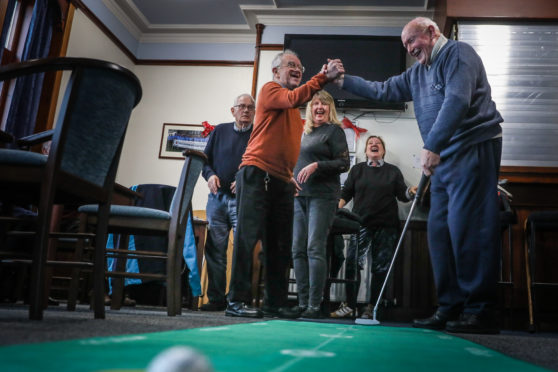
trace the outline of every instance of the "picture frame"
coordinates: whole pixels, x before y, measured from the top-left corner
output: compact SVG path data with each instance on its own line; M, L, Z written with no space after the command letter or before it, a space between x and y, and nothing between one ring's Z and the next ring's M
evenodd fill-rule
M159 159L184 159L182 152L187 148L203 152L210 136L205 137L203 136L204 128L201 124L185 124L163 123L162 131L159 154Z

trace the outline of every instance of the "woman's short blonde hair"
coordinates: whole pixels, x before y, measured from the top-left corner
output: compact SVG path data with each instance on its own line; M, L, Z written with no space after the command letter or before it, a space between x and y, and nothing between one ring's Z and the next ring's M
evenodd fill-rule
M342 125L337 116L334 99L328 92L324 90L320 90L314 94L312 98L308 103L306 109L306 118L304 126L304 133L308 134L312 132L314 125L314 120L312 112L312 103L316 100L320 100L324 105L328 105L330 110L329 113L329 118L328 122L333 124Z

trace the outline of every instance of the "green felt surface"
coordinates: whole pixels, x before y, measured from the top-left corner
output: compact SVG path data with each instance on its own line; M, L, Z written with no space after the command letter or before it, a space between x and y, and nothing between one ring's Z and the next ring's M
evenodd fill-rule
M175 331L76 340L35 344L15 345L0 347L0 368L4 371L39 371L43 372L78 371L140 371L145 369L149 363L158 353L172 346L183 345L195 348L209 359L215 371L347 371L509 371L543 371L544 369L509 357L474 343L440 332L409 328L351 325L295 321L270 320L261 322Z

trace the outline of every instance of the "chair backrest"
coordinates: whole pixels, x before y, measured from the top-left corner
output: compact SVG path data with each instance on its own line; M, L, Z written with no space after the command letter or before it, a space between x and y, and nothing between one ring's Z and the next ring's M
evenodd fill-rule
M46 194L53 195L54 190L60 190L64 193L77 197L81 203L93 202L98 203L108 201L112 190L125 134L132 109L140 101L142 93L140 82L132 72L116 64L99 60L84 58L59 57L41 59L12 64L0 67L0 81L27 75L55 71L71 70L71 75L65 91L54 132L42 184L51 186L51 190ZM69 200L63 199L59 201L64 203Z
M141 87L138 78L127 69L112 63L96 60L76 58L64 58L65 69L71 69L72 73L65 92L53 138L52 149L47 166L49 170L61 169L66 176L70 175L94 187L112 188L127 126L132 110L141 99Z
M171 219L171 224L170 229L177 234L176 238L178 241L179 246L183 245L184 237L192 198L195 186L205 162L207 162L207 156L202 152L188 149L183 152L185 157L185 161L183 166L179 183L177 187L170 207Z
M167 211L171 210L169 209L177 187L164 184L139 184L131 189L141 195L141 197L137 197L134 202L135 206L151 208Z

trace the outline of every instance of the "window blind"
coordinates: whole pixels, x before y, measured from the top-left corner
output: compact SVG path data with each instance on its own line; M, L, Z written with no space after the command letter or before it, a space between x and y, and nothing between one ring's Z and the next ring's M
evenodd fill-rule
M503 126L503 149L501 166L529 166L552 167L558 166L558 24L489 24L469 22L457 22L457 39L471 45L482 58L492 89L492 97L504 120Z

